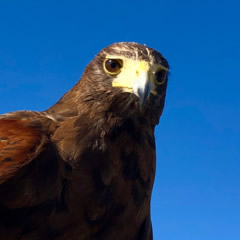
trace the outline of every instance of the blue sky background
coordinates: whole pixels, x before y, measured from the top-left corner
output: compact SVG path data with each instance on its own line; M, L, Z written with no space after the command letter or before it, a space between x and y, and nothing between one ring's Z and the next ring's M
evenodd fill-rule
M146 44L160 51L168 60L171 66L171 73L165 110L159 126L156 130L157 148L157 172L152 201L152 216L155 240L240 240L240 90L240 1L236 0L167 1L138 0L132 1L123 0L119 1L9 1L0 1L0 113L18 110L43 110L49 107L76 83L88 62L104 47L114 42L123 41L133 41Z

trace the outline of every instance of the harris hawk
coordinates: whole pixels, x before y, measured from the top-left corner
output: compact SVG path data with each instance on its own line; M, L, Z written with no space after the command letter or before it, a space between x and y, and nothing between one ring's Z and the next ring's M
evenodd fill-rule
M137 43L122 42L111 45L103 49L90 63L86 68L80 81L55 104L44 112L20 111L0 115L0 239L12 240L46 240L50 239L91 240L152 240L152 230L150 214L150 202L155 173L156 156L155 147L154 128L158 123L164 107L169 66L167 62L159 52L153 49Z

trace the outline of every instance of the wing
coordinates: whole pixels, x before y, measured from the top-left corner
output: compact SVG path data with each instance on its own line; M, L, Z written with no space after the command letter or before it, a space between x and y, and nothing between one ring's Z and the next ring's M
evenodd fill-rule
M18 170L32 161L41 151L42 146L47 142L50 131L53 124L53 120L36 112L30 112L20 111L22 112L17 112L0 116L0 184L4 182L14 176Z

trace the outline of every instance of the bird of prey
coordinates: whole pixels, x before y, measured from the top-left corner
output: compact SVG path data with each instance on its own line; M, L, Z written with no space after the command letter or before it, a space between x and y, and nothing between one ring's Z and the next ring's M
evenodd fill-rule
M158 123L163 110L166 92L169 66L166 60L158 51L138 43L120 42L111 45L103 49L90 63L86 68L79 82L54 105L44 112L20 111L0 115L0 239L9 240L50 240L54 239L63 240L152 240L152 230L150 214L150 202L155 173L155 147L154 128Z

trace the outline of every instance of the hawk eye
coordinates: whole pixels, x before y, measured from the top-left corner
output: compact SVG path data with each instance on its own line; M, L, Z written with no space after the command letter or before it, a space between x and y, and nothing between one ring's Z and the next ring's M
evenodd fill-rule
M164 84L166 80L166 76L167 72L164 70L163 69L159 70L157 73L156 71L155 78L156 76L155 81L158 85Z
M122 60L118 59L108 59L106 60L105 60L104 64L104 68L107 73L112 75L116 75L119 74L122 67Z

